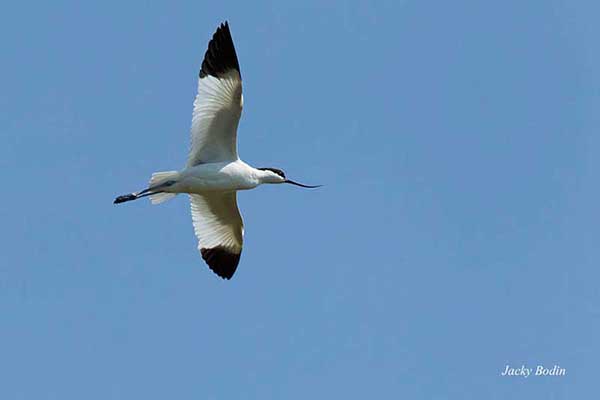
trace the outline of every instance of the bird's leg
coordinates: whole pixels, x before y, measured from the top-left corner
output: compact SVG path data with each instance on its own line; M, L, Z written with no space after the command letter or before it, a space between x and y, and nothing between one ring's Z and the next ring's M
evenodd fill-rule
M156 186L145 189L137 193L132 193L120 196L115 199L113 203L116 204L134 200L154 194L162 193L165 191L157 189L168 187L171 186L177 182L173 180L168 181L163 183Z
M114 204L117 204L138 199L144 197L154 194L163 192L161 191L154 191L149 188L148 188L138 193L132 193L124 195L119 196L114 200Z
M141 192L136 195L136 199L137 199L155 194L162 193L164 192L162 191L149 191L149 189L147 189Z

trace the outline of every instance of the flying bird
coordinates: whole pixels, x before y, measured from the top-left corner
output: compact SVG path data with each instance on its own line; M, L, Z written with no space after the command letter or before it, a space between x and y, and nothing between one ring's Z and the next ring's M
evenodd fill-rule
M202 257L212 271L222 278L230 279L236 271L242 251L244 230L243 223L237 204L237 191L252 189L262 184L277 184L286 183L306 188L315 188L321 185L309 186L287 179L282 169L266 167L254 168L239 159L237 148L237 129L243 106L241 73L228 22L224 22L217 29L209 43L199 73L198 92L194 102L191 131L191 148L185 168L179 171L155 172L152 176L147 189L116 197L114 205L148 196L154 205L168 200L180 193L189 193L194 230L199 242L198 248Z

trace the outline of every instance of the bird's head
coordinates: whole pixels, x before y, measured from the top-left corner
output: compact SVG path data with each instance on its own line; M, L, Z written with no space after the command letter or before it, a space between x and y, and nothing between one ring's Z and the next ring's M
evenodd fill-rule
M287 183L306 188L317 188L323 185L317 185L313 186L309 185L305 185L288 179L286 177L284 171L280 170L281 169L266 167L261 168L257 168L258 170L263 171L263 175L261 177L261 183Z

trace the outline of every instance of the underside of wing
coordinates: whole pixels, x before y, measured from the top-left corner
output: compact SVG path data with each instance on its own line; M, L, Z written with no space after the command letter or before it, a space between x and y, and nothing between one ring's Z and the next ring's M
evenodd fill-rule
M188 161L188 166L223 161L232 161L238 159L237 148L237 129L242 110L242 83L239 65L228 23L226 22L217 29L208 45L199 75L198 93L194 102L191 135L191 149Z
M236 192L228 192L224 193L217 192L203 195L195 194L190 194L192 217L195 233L199 241L198 248L203 258L213 272L225 279L230 279L236 271L240 259L243 242L243 222L237 204L237 197Z

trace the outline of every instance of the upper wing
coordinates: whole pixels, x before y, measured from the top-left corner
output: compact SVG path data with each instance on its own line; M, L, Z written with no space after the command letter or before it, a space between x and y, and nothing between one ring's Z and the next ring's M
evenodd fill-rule
M191 133L191 149L188 159L187 167L203 163L208 163L226 161L233 161L238 159L237 148L237 129L243 105L242 94L242 85L239 65L228 23L226 22L217 29L208 45L199 75L198 92L194 104Z
M198 248L204 260L214 272L222 278L229 279L233 276L239 262L243 241L243 222L237 204L236 192L215 192L201 195L197 194L190 194L191 206L194 229L199 242Z

